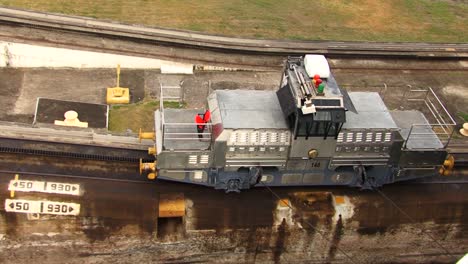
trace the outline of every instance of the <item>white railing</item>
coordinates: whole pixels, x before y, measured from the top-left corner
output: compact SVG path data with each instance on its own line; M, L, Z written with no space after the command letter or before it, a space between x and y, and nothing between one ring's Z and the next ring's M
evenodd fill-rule
M211 123L201 124L197 124L196 122L186 123L169 123L165 121L164 106L164 102L169 101L182 103L182 90L181 86L165 86L161 84L160 87L160 108L161 116L162 138L162 146L165 147L171 145L178 145L177 149L197 149L201 148L205 149L209 148L211 143L212 125ZM165 91L178 91L178 96L172 94L169 96L165 95ZM206 126L204 132L198 133L197 128L198 125Z
M426 141L435 140L435 141L439 140L441 144L440 148L446 148L450 141L456 126L456 122L450 114L439 98L435 93L432 88L424 89L413 89L409 86L410 89L405 92L404 99L407 103L416 103L423 107L422 112L425 116L429 124L413 124L410 129L408 136L403 147L408 148L408 142L413 141ZM434 148L434 144L428 144L427 147L422 146L417 148Z
M162 139L164 148L171 149L177 149L179 150L184 149L188 150L199 149L209 149L211 145L212 125L211 123L202 124L206 127L205 128L204 132L193 132L199 124L195 123L162 123L163 128Z
M202 139L207 140L211 140L211 128L212 124L210 123L203 124L206 132L197 133L199 132L175 132L178 131L191 131L195 127L200 124L195 123L163 123L163 128L165 139L178 140L198 140Z

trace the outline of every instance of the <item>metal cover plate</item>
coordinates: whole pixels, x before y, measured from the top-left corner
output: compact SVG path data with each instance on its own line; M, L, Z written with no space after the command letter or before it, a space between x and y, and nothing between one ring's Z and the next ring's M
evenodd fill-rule
M398 128L384 103L377 92L350 92L349 95L353 103L357 113L349 111L346 114L346 122L343 126L344 129L396 129Z
M392 111L391 114L396 123L401 130L400 131L401 136L407 141L409 134L411 128L413 124L426 125L428 126L415 126L412 131L412 135L405 146L410 149L441 149L444 147L442 143L436 134L432 129L424 115L420 111L412 110L408 110L404 111ZM416 134L425 134L419 136Z
M251 128L255 129L268 128L287 129L288 127L279 104L276 92L272 91L240 90L218 90L215 91L221 115L223 126L225 128L239 129L244 128Z

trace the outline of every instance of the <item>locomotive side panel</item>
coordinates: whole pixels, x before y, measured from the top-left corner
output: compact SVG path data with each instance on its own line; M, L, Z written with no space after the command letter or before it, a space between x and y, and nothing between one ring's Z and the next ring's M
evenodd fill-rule
M211 167L212 161L212 157L211 152L207 151L162 151L158 156L158 167L166 169L182 169L186 168L189 169L206 168Z
M225 153L226 165L225 170L236 170L242 167L250 167L254 166L261 167L275 167L282 170L286 165L286 162L289 150L290 134L288 130L274 129L241 129L230 131L230 135L227 144L227 148Z
M307 139L304 137L300 137L292 140L291 149L289 156L291 158L309 158L309 151L313 150L317 150L317 157L321 158L334 156L336 144L336 139L333 137L329 137L325 140L322 136L320 137L310 137Z

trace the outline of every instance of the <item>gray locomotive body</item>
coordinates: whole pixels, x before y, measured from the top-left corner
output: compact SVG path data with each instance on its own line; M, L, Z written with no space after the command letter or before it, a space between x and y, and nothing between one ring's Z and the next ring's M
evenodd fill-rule
M385 105L379 94L374 92L347 92L339 88L331 73L327 72L328 64L324 65L322 61L307 60L307 57L288 58L280 88L276 91L236 90L215 90L208 97L207 102L210 118L206 123L201 124L194 121L200 110L177 109L161 109L155 112L156 149L158 178L162 179L210 186L230 192L260 186L302 186L341 185L371 188L394 182L436 175L447 156L445 139L449 140L451 125L440 120L436 123L431 123L420 110L390 111ZM322 75L320 79L324 85L320 87L314 80L314 68ZM435 93L427 90L423 99L415 98L424 102ZM438 107L435 117L440 116L442 112Z

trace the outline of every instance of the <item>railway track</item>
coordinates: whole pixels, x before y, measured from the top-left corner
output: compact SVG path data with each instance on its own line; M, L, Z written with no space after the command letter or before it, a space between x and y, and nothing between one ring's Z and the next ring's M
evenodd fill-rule
M67 143L38 140L3 138L0 137L0 153L6 153L22 155L42 156L62 158L66 158L101 161L118 162L126 162L139 163L140 159L145 162L150 162L154 161L154 158L148 154L146 150L140 150L120 148Z
M141 158L145 162L151 162L155 160L153 156L149 155L146 149L139 149L107 146L103 146L84 144L50 141L46 139L36 139L6 138L0 136L0 153L6 153L30 155L71 158L104 161L129 162L139 162ZM448 152L457 157L456 162L457 166L468 166L468 148L467 144L459 143L448 145Z
M89 18L51 14L4 8L0 8L0 23L25 27L46 29L52 31L63 31L100 36L108 38L128 39L139 42L144 42L161 45L218 51L229 53L282 56L289 55L301 55L307 53L325 54L329 56L371 56L376 57L381 56L427 58L435 59L460 58L468 58L468 44L418 43L339 42L333 41L297 41L265 40L228 37L202 34L194 32L156 28L105 22Z
M91 179L127 182L144 182L149 180L139 174L139 162L102 160L90 159L86 159L67 156L55 156L35 155L20 153L8 153L2 152L0 155L0 171L13 175L17 174L51 176L66 178Z
M160 184L153 180L149 180L145 177L137 176L135 172L129 174L126 178L121 176L119 177L111 176L105 177L97 175L83 175L75 174L53 173L48 173L46 168L44 171L38 170L34 171L14 170L0 170L0 173L3 173L13 175L18 174L30 176L43 176L66 179L66 178L86 180L95 180L115 182L128 183L156 184ZM423 185L432 184L438 185L441 184L468 184L468 170L465 169L457 171L456 178L449 177L443 176L446 177L442 179L436 178L438 179L424 179L409 181L408 182L394 183L396 185L418 185L425 184Z
M116 23L103 22L95 19L25 11L12 9L0 8L0 39L13 42L30 43L39 45L111 53L132 56L145 57L189 63L199 66L209 65L242 70L269 71L276 71L282 69L284 58L289 55L302 55L308 53L324 54L331 59L393 59L397 58L406 60L429 61L457 62L468 59L468 44L388 43L348 42L314 41L294 41L246 39L207 35L192 32L162 29ZM376 67L354 68L345 66L333 65L334 69L352 70L393 71L392 67ZM454 68L444 66L439 71L466 71L465 67L461 64ZM415 71L423 71L434 67L410 67Z
M98 154L103 150L93 146L85 146L87 149L87 153L81 153L74 151L51 151L28 148L22 148L0 147L0 173L18 174L61 177L66 178L89 179L125 182L153 182L138 173L139 159L148 153L128 151L127 156L116 156L126 152L115 152L114 156ZM442 176L434 178L417 180L409 182L397 183L401 184L464 184L468 183L468 160L465 159L456 161L454 174L450 177ZM5 139L0 138L1 145L11 145L11 141L5 144ZM154 159L143 159L144 163L154 161ZM137 154L141 156L129 156ZM458 158L457 153L453 154ZM66 147L70 150L70 145Z

